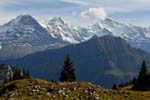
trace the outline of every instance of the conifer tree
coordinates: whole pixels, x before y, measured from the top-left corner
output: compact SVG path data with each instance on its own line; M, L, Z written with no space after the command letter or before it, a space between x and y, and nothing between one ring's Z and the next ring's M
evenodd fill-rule
M134 82L134 86L131 88L134 90L143 90L141 91L149 90L150 88L150 84L149 86L150 80L149 82L150 76L150 74L148 72L148 68L145 61L143 61L141 69L138 77L135 83Z
M30 78L31 77L30 74L29 70L26 70L26 75L25 73L26 78Z
M116 84L114 84L112 88L112 89L117 90L118 88Z
M71 82L76 80L75 70L74 67L72 63L69 55L67 55L66 58L65 63L64 61L64 66L63 66L59 80L62 82L66 81L67 82Z
M12 80L25 79L26 79L30 78L30 74L28 70L22 69L14 68L14 72L13 79Z
M145 59L142 64L142 65L138 78L139 79L144 75L148 73L148 70Z
M131 84L135 84L137 80L137 79L138 78L134 77L131 82Z

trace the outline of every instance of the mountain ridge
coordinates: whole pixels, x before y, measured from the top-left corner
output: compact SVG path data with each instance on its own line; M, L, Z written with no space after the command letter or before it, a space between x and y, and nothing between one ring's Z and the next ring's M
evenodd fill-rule
M138 71L141 63L144 59L148 60L149 58L149 53L147 53L141 50L131 47L128 43L127 45L126 41L119 37L115 37L110 35L108 36L99 37L95 36L86 42L78 44L70 45L59 49L42 51L24 57L20 59L4 61L0 61L1 63L5 63L10 64L16 66L24 67L32 72L33 72L33 76L38 77L44 79L54 80L58 79L60 70L61 70L61 66L63 66L63 62L66 55L66 54L70 54L74 65L77 71L78 82L79 81L88 81L92 82L96 84L99 84L105 87L110 87L114 83L119 83L126 80L126 79L129 80L129 78L134 77Z
M52 31L57 31L57 34L67 34L68 36L71 35L70 37L70 41L72 39L71 43L78 43L86 41L90 39L93 35L104 36L110 34L117 37L120 37L126 40L128 43L137 48L139 48L148 52L150 51L150 45L149 47L150 41L150 29L148 26L147 28L136 26L129 24L119 22L109 18L107 18L104 20L102 20L90 26L86 27L75 27L71 26L65 21L60 17L55 17L54 19L47 21L49 22L54 21L55 18L55 22L60 21L57 19L61 19L60 23L61 22L66 22L63 24L61 23L61 30L59 30L59 26L55 25L52 27L58 27L53 30L49 31L52 33ZM52 26L47 23L45 26L50 27ZM64 40L69 42L71 42L68 40ZM77 42L72 42L75 40ZM68 26L66 29L66 25ZM60 38L64 38L63 36Z
M68 43L62 41L59 39L55 39L51 36L49 35L48 31L43 28L32 16L28 15L21 15L13 19L7 23L1 26L0 27L0 42L1 46L0 53L0 59L4 59L15 58L21 57L35 52L44 50L50 48L54 48L61 47L61 45L64 45ZM17 50L14 50L15 49Z
M41 22L38 21L30 15L20 15L6 24L0 26L0 54L0 58L3 59L16 58L25 56L25 55L48 49L53 49L62 47L66 46L70 44L76 44L88 41L90 39L95 35L96 35L100 37L107 35L113 35L111 36L121 37L121 38L126 40L128 43L134 47L141 49L149 53L150 49L150 39L149 35L150 31L150 28L146 28L138 27L132 25L121 23L118 22L108 18L100 21L95 24L88 27L75 27L71 25L68 24L63 18L59 17L55 17L52 19L47 21ZM13 50L15 47L16 51Z

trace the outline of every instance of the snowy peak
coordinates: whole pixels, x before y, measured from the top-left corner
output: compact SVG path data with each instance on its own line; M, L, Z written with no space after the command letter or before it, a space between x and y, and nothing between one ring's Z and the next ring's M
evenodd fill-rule
M8 25L12 26L17 25L21 23L25 25L30 25L37 24L37 22L32 16L28 15L21 15L17 17L6 24L4 25Z
M0 41L2 46L3 44L3 48L5 47L9 48L7 47L16 47L14 46L27 47L38 46L50 44L52 40L52 39L46 30L31 16L29 15L21 15L17 17L6 24L5 24L1 26L0 27Z
M106 18L108 19L102 20L99 22L103 24L104 24L104 23L108 25L114 26L116 24L122 24L110 18Z
M55 17L49 21L49 24L62 25L67 24L65 20L63 18L59 17Z
M39 24L45 28L49 28L50 24L52 26L62 26L60 27L65 26L69 26L65 20L63 18L59 17L54 17L53 19L49 20L45 20L39 21Z
M97 29L102 29L103 27L104 26L100 23L97 23L93 25L92 28Z
M110 34L111 32L113 36L120 37L124 39L130 44L135 47L140 48L141 48L146 51L150 51L150 46L146 46L149 44L150 44L150 28L145 28L139 27L132 25L128 24L115 21L111 19L104 19L106 20L102 20L92 26L93 35L94 34L99 34L99 36L102 36L110 32ZM105 29L105 31L101 31L103 30ZM106 31L107 30L109 31Z
M116 27L120 26L124 26L129 27L131 26L128 24L123 23L119 22L116 21L110 18L108 18L104 20L101 20L93 25L94 28L94 26L97 27L95 26L102 28L112 28L118 26Z
M28 15L21 15L19 16L5 24L1 26L0 27L0 33L5 33L7 32L11 33L15 33L15 31L19 32L20 34L23 30L26 34L26 32L31 32L29 33L36 31L34 30L40 28L38 27L44 28L39 25L39 24L32 16Z
M75 29L64 20L63 18L59 17L54 17L53 19L46 21L41 21L39 22L41 25L42 26L47 29L47 30L52 37L55 38L60 39L67 42L72 43L77 43L81 42L82 38L81 40L79 33L78 34L78 30Z
M113 35L119 37L125 38L129 38L131 39L136 38L140 36L141 37L143 37L145 32L144 33L145 29L143 28L137 27L127 24L118 22L111 19L110 19L106 18L108 19L102 20L92 26L93 27L97 30L101 30L105 28L106 29L110 31L110 33L111 31Z

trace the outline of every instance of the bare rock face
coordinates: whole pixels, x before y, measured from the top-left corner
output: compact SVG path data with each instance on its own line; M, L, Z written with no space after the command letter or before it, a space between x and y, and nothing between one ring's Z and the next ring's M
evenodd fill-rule
M12 79L14 74L14 73L11 66L9 65L1 64L0 67L0 83L3 83Z

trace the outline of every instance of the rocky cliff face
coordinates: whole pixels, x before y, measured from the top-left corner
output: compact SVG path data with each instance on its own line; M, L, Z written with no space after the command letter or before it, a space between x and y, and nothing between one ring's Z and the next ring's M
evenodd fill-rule
M10 65L6 65L2 64L0 66L0 83L3 83L12 79L14 74L12 67Z

